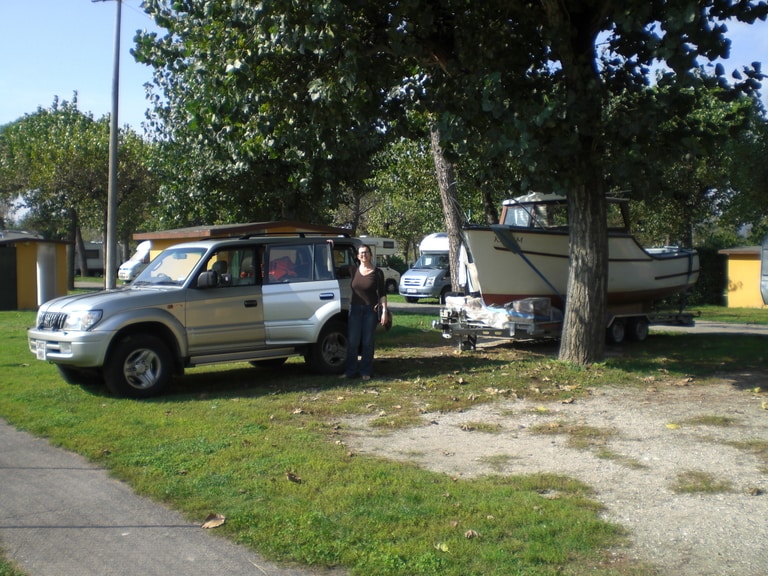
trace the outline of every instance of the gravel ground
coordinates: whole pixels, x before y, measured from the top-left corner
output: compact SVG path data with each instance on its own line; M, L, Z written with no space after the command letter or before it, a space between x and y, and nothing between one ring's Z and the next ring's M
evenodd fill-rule
M486 405L465 412L425 415L423 426L384 434L367 426L367 419L350 420L346 442L351 449L392 459L413 462L431 470L462 477L490 474L556 473L579 479L594 489L594 498L604 505L603 517L628 529L631 547L616 551L617 558L632 558L652 565L664 576L764 576L768 571L768 406L767 374L732 374L715 384L700 385L690 382L661 383L649 382L646 390L602 388L566 404L512 400ZM702 473L723 486L714 490L683 493L675 488L682 473ZM579 430L593 431L586 446L574 447L571 442Z

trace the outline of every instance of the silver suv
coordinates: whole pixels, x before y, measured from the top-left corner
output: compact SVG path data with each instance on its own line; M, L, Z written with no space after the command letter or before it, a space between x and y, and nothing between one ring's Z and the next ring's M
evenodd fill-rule
M292 355L302 355L313 371L326 374L342 372L347 342L347 305L350 292L348 266L354 262L359 241L353 238L304 236L210 240L177 244L160 253L130 285L120 289L62 297L44 303L38 311L35 327L28 330L29 349L40 360L54 362L67 382L82 384L103 381L114 394L140 399L165 392L173 376L183 374L184 368L214 363L247 361L255 365L279 365Z

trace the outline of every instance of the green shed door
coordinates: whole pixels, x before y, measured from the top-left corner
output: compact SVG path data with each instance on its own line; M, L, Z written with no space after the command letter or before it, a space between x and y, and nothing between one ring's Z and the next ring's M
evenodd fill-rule
M0 277L2 280L0 283L0 310L17 310L17 282L16 259L16 247L5 245L0 245Z

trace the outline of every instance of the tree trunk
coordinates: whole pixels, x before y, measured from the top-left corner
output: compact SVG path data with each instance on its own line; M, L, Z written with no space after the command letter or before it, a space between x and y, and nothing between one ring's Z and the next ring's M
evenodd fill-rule
M569 269L564 321L559 356L561 360L583 365L602 360L604 355L606 330L607 280L608 252L606 214L606 201L599 185L600 194L584 185L579 185L569 192L568 199L570 230Z
M78 234L79 228L79 224L76 211L70 208L69 212L70 216L69 221L68 239L72 248L67 251L67 284L68 290L73 290L75 286L74 282L75 274L74 274L76 259L77 255L80 253L80 249L77 244L78 238L81 236Z
M485 219L485 223L491 225L499 223L499 212L493 195L484 187L481 192L482 197L483 209Z
M431 143L431 149L435 166L438 185L441 197L446 230L449 239L451 284L455 291L460 285L458 278L459 272L459 248L461 241L461 228L462 220L456 179L453 165L445 157L440 142L440 132L438 127L433 124L430 129Z
M605 326L607 315L608 247L606 214L607 208L602 160L602 120L605 91L596 66L595 43L603 20L611 4L610 0L598 0L592 3L572 4L555 0L540 0L547 16L553 43L553 52L562 65L566 88L566 119L578 141L572 164L568 161L568 202L570 233L569 268L564 321L559 356L561 360L583 365L603 360L605 349Z

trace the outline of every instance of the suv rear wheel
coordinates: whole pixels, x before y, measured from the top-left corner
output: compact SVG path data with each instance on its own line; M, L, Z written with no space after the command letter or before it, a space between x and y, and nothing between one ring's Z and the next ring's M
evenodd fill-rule
M161 339L149 334L134 334L123 338L115 347L110 354L105 365L104 374L106 383L111 392L118 396L134 398L145 398L162 393L169 385L173 371L171 354L167 346Z
M305 359L313 372L324 374L337 374L343 371L346 358L347 344L347 323L337 320L332 320L325 325L315 343L311 345Z

